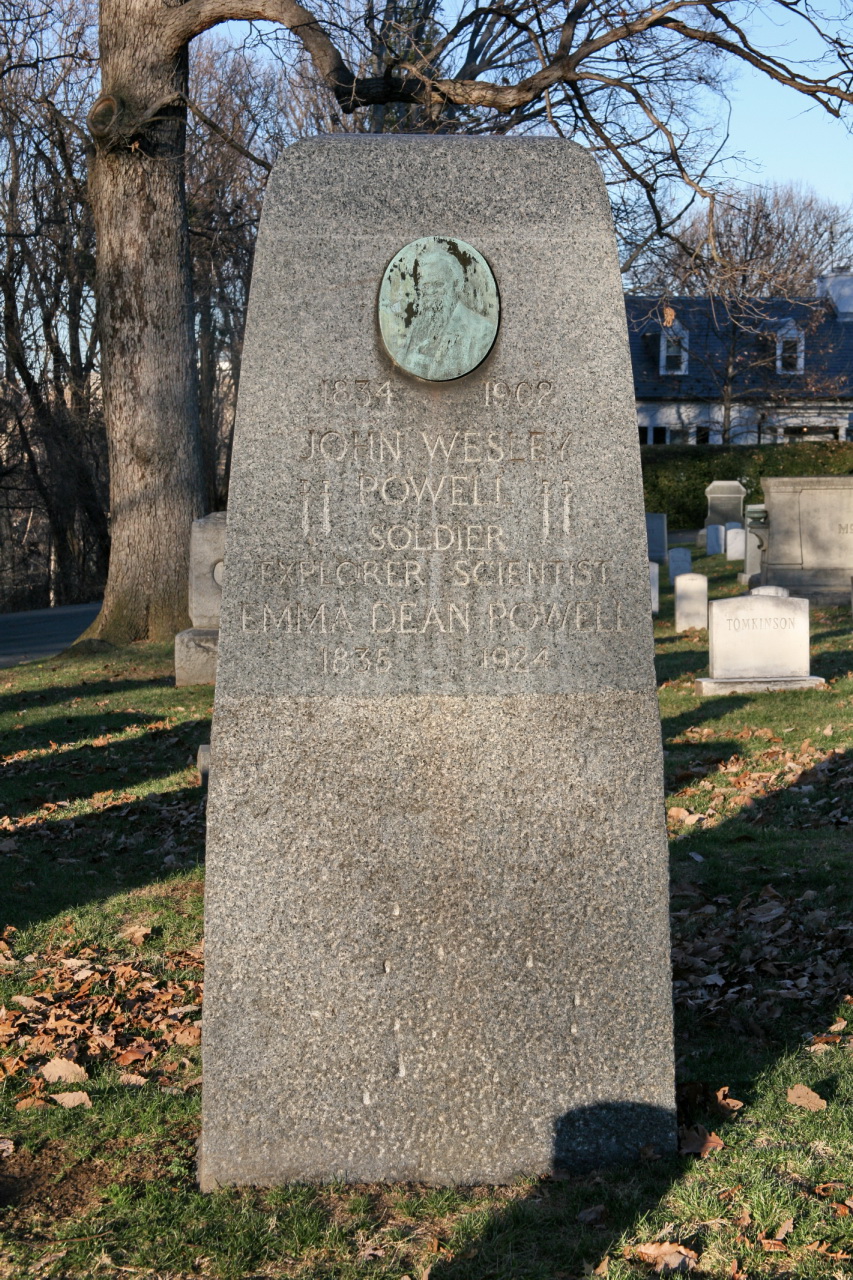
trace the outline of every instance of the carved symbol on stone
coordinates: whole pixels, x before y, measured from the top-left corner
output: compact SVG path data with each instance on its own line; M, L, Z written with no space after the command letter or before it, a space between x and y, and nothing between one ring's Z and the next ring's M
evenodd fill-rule
M488 263L473 246L453 237L430 236L409 243L396 254L385 271L379 293L378 312L380 330L387 352L401 369L425 380L446 381L462 377L482 363L494 344L499 325L500 307L497 285Z

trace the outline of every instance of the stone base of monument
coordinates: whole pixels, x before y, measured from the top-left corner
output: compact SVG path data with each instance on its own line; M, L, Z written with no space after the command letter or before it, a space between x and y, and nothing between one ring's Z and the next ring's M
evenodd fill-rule
M176 687L196 685L215 685L216 676L219 629L191 628L175 635L175 679Z
M203 786L207 785L209 780L210 764L210 743L202 743L198 748L196 764L201 778L201 782Z
M738 584L751 588L760 584L760 573L754 573L738 572L737 579Z
M736 693L753 693L771 691L790 691L805 690L825 687L825 681L819 677L800 677L802 678L728 679L698 678L694 683L694 691L697 696L707 696Z

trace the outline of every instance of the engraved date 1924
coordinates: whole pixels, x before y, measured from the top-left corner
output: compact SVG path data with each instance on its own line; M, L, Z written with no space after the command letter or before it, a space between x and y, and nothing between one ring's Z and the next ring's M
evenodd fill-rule
M482 649L482 667L488 670L523 673L548 664L548 648L530 649L526 646L521 645L513 647L500 646Z

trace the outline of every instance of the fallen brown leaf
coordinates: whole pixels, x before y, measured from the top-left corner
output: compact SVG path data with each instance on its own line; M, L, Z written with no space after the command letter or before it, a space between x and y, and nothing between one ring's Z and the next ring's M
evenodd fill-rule
M200 1043L201 1039L201 1027L197 1024L190 1024L192 1025L178 1028L171 1037L173 1043L180 1045L196 1045Z
M92 1103L88 1094L82 1091L64 1092L48 1095L50 1099L62 1107L67 1109L71 1109L80 1106L87 1108L92 1108Z
M794 1229L794 1222L793 1218L789 1218L780 1226L776 1233L775 1238L778 1241L783 1241L788 1234Z
M827 1102L816 1093L802 1084L798 1084L787 1090L786 1096L789 1103L813 1112L823 1111L827 1106Z
M140 1087L148 1083L147 1078L141 1075L133 1073L121 1073L119 1077L119 1083L125 1086Z
M118 932L118 937L130 942L134 946L141 947L145 941L152 933L152 928L144 924L136 924L126 926Z
M814 1193L823 1198L833 1196L836 1191L844 1189L846 1184L839 1181L831 1181L826 1183L815 1186Z
M79 1083L90 1079L87 1071L81 1066L72 1060L60 1058L53 1058L40 1068L40 1075L49 1083Z
M590 1263L583 1263L583 1277L607 1277L609 1270L609 1256L606 1255L598 1265L594 1266Z
M728 1086L724 1086L716 1091L715 1095L717 1108L726 1116L734 1114L743 1108L744 1103L730 1095Z
M134 1062L143 1060L154 1052L153 1046L148 1045L143 1047L138 1046L129 1048L120 1054L116 1059L117 1066L127 1066Z
M599 1223L603 1218L605 1214L605 1206L602 1204L598 1204L580 1211L577 1216L577 1220L583 1224L590 1225Z
M698 1259L697 1253L682 1245L674 1242L643 1244L634 1248L633 1255L641 1261L653 1267L657 1274L668 1274L691 1271L695 1266Z
M687 809L680 807L672 807L667 812L667 816L669 820L675 823L682 823L686 822L690 815Z
M724 1148L725 1144L714 1131L710 1133L700 1124L692 1128L681 1128L679 1135L679 1150L681 1154L694 1154L706 1159L713 1151Z
M830 1033L835 1033L843 1031L847 1026L847 1020L840 1018L834 1022L828 1029Z

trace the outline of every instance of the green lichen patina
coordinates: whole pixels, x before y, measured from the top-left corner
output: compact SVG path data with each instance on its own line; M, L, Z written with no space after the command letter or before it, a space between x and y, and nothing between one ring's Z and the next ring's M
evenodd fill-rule
M409 243L396 254L386 270L380 289L378 307L380 329L387 352L399 367L411 374L429 381L450 381L471 372L486 358L494 343L499 326L500 304L496 282L488 263L476 249L462 240L433 235Z

